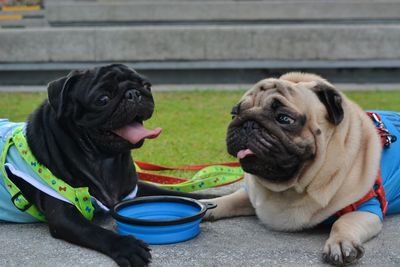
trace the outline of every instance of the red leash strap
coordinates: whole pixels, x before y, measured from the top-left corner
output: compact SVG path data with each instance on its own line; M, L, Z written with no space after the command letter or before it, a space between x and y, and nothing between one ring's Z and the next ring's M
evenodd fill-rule
M187 179L182 178L173 176L165 175L150 173L138 171L137 172L139 175L140 180L161 184L177 184L182 183L187 181Z
M146 162L136 161L134 162L143 170L153 171L174 170L200 170L206 167L213 166L220 166L239 167L241 163L237 162L231 162L216 164L211 164L191 165L185 166L169 167L150 163Z
M140 180L161 184L178 184L189 181L189 179L169 175L157 174L153 173L143 172L143 170L148 171L156 171L177 170L186 170L193 171L200 170L206 167L213 166L218 166L239 167L241 163L237 162L232 162L217 164L208 164L194 165L184 166L170 167L149 163L147 162L135 161L135 164L141 169L136 171L139 175Z

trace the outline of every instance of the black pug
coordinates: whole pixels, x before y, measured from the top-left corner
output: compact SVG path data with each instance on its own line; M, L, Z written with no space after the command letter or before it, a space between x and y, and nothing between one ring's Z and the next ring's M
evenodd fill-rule
M73 71L67 76L52 82L48 85L48 99L29 116L26 129L26 137L30 150L40 164L48 168L54 175L74 188L87 187L91 196L97 199L103 207L110 208L137 190L137 196L156 195L176 195L203 198L208 197L200 194L188 194L164 190L138 182L130 150L141 147L145 138L153 138L159 135L161 129L148 130L143 127L143 122L152 116L154 105L150 82L133 70L123 65L109 65L82 71ZM75 206L46 194L23 180L7 168L7 176L20 190L23 196L41 212L47 221L52 236L101 252L112 258L121 266L146 266L152 258L148 245L132 236L121 236L109 230L104 229L87 220Z

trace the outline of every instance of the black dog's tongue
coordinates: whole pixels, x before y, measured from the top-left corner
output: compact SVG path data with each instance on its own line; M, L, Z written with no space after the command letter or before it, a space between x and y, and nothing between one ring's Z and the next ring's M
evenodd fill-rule
M146 138L149 139L157 138L160 134L162 130L161 128L158 128L151 130L146 129L141 123L135 122L133 123L118 129L112 131L114 132L114 133L133 144L135 144Z

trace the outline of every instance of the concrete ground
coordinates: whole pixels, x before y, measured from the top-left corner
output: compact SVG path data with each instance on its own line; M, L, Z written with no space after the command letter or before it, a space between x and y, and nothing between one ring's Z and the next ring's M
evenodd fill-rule
M321 261L322 248L329 233L329 229L317 229L304 232L292 233L284 233L271 231L265 227L254 217L241 217L212 222L202 222L201 227L201 234L194 239L180 244L151 246L153 258L152 266L189 267L221 266L328 266ZM0 227L0 266L69 266L116 266L113 260L97 252L71 244L51 237L45 224L14 224L2 223ZM400 266L400 215L386 218L382 234L365 244L366 254L355 266ZM105 215L95 221L106 228L113 229L113 220ZM215 193L225 194L235 190L242 185L239 183L211 191Z

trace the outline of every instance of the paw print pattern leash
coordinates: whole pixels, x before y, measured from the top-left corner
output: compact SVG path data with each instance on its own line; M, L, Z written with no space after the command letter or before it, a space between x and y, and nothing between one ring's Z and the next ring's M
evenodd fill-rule
M208 188L217 187L233 183L243 179L244 172L240 167L239 162L233 162L217 164L209 164L186 166L172 167L168 167L145 162L135 161L136 170L139 175L139 179L145 181L152 183L162 188L172 190L184 192L191 192L201 190ZM167 170L184 170L197 171L192 178L188 179L173 176L157 174L143 171L164 171Z

